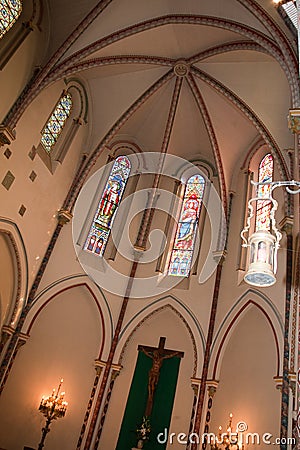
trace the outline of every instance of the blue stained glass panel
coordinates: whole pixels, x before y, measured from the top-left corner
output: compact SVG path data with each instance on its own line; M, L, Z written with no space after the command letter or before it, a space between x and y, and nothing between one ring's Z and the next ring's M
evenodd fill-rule
M4 35L13 25L16 21L20 15L22 11L22 2L19 0L0 0L0 40Z
M68 118L70 115L72 107L72 96L68 93L63 95L55 107L49 119L42 132L41 143L47 152L50 153L62 131Z
M176 250L172 252L172 255L169 268L169 275L185 277L189 277L190 268L192 260L192 252L190 251L184 251Z
M97 255L102 256L105 248L105 245L107 241L109 235L109 231L99 228L98 230L95 226L95 228L91 229L86 242L86 250L90 251L96 254Z

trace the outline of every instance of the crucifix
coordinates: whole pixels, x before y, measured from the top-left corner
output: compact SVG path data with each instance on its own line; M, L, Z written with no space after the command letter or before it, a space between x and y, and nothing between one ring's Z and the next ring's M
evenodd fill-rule
M159 380L160 372L164 359L169 359L176 356L181 358L184 356L184 352L182 352L168 349L164 348L166 339L165 337L160 337L159 346L157 347L153 347L141 345L138 346L138 350L141 351L153 360L152 366L149 371L148 378L148 396L147 403L145 411L145 416L149 417L151 414L153 406L154 394Z

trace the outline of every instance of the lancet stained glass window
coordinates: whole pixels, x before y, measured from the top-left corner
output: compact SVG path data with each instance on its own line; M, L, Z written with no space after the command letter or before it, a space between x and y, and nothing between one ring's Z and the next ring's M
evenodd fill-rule
M22 2L19 0L0 0L0 40L4 35L13 25L16 21L20 15L22 10Z
M263 230L270 230L270 213L272 205L271 201L265 200L258 200L256 207L256 231ZM267 154L261 161L259 166L258 175L258 182L272 182L273 178L273 158L271 154ZM265 186L259 186L257 194L258 197L266 197L269 195L271 187L267 185Z
M196 229L198 222L201 209L205 186L205 181L203 177L197 174L189 178L186 185L178 223L168 271L168 274L174 276L188 277L190 272L195 241L196 233Z
M50 153L62 131L69 116L70 116L72 105L72 99L71 94L67 93L62 96L57 104L54 109L49 119L42 132L41 143L47 152Z
M89 231L84 247L84 249L97 255L102 256L106 246L115 216L123 194L128 178L130 174L131 166L129 159L125 156L119 156L114 163L107 181L95 214L94 219Z

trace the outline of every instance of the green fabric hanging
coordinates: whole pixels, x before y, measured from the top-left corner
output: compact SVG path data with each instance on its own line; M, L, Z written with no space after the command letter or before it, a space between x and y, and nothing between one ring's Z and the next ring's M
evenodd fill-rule
M139 352L135 370L127 402L117 445L116 450L131 450L131 448L136 447L137 439L135 431L142 421L146 406L148 395L148 373L152 365L152 359L148 357L143 353ZM154 396L154 403L150 419L151 427L150 439L144 445L144 450L161 450L166 448L167 443L163 444L158 443L157 436L159 433L163 433L165 428L169 429L176 387L180 360L179 356L164 360L160 371L160 375Z

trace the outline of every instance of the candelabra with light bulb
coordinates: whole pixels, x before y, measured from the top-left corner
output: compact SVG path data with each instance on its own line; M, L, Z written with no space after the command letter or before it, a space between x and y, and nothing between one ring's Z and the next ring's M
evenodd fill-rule
M45 440L47 435L50 430L50 425L52 421L65 416L66 411L68 404L64 399L65 392L60 392L61 386L63 382L63 379L61 379L56 392L54 387L51 395L47 397L42 397L39 407L39 411L46 417L46 421L45 425L42 429L42 435L41 440L38 446L38 450L43 450Z
M242 434L242 432L246 430L245 427L243 430L239 430L238 425L236 431L233 431L232 425L232 421L233 415L231 412L229 416L229 421L226 430L226 432L222 432L222 428L223 427L219 426L219 431L218 435L211 444L211 450L243 450L244 448ZM247 425L243 422L239 422L244 424L244 426Z
M250 199L248 203L249 213L245 227L241 233L241 236L244 242L241 246L250 248L250 260L249 267L243 279L249 284L260 287L272 286L276 282L277 262L277 253L282 235L276 226L275 213L277 209L278 203L272 196L273 191L275 188L284 186L289 194L296 194L300 193L300 186L300 182L292 180L291 181L258 182L250 181L256 187L256 193L255 197ZM248 234L251 226L251 220L254 216L254 209L252 203L257 201L271 203L270 218L270 229L262 229L256 231L246 239L245 235ZM291 189L292 186L299 188L299 189Z

